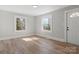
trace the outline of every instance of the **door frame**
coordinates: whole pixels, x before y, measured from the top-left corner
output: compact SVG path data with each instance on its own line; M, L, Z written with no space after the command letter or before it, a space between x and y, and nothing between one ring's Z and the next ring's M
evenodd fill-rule
M67 28L68 24L67 13L73 10L78 9L79 9L79 8L73 8L75 9L71 9L64 12L64 16L66 16L64 18L65 22L64 20L65 24L64 31L65 29L64 34L65 39L64 37L66 44L68 41L68 37Z

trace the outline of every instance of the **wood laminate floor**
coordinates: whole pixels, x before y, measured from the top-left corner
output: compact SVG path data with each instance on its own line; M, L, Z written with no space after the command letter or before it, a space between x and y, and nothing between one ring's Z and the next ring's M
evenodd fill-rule
M47 39L42 37L36 36L32 36L30 37L18 38L14 39L0 40L0 54L58 54L71 53L79 53L79 47L71 44L67 44L62 42L55 41L51 39Z

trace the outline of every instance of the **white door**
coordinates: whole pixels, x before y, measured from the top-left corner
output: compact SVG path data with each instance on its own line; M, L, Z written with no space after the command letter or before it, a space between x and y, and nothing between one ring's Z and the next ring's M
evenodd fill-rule
M66 18L67 24L67 41L70 43L74 44L79 45L79 9L77 8L78 9L74 9L68 12L67 13L67 20Z

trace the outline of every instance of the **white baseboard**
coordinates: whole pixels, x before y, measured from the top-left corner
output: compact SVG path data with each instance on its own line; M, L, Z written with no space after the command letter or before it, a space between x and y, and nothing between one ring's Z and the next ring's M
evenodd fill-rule
M13 39L22 37L26 37L35 35L35 34L28 34L24 35L14 36L4 37L0 38L0 40ZM65 42L65 39L58 38L45 35L37 34L36 35L43 37L45 37L45 38L54 40L58 41Z
M4 40L11 39L23 37L33 36L35 34L25 34L27 35L23 35L13 36L5 37L1 37L0 40Z
M66 42L65 39L58 38L45 35L37 34L35 35L39 36L44 37L48 39L56 40L57 41Z

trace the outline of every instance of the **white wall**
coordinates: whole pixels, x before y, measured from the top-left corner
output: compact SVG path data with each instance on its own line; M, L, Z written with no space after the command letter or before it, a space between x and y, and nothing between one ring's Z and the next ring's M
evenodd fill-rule
M35 25L34 21L34 17L33 16L29 16L25 15L27 16L23 15L14 13L4 11L0 11L0 39L4 39L13 38L21 36L26 36L31 35L35 33L35 32L34 28L35 30L34 26L35 27L34 23ZM14 23L15 25L14 20L15 15L16 16L22 16L27 17L26 23L26 27L27 29L23 32L16 32L15 29Z
M65 42L67 40L63 39L65 38L65 13L64 15L65 11L75 8L79 8L79 6L74 5L76 6L71 6L57 10L46 14L42 15L36 17L36 23L37 27L36 25L36 31L37 35L43 36L46 37L51 38L56 40ZM52 16L52 32L45 32L41 31L41 17L43 16L47 15L45 16L50 15Z

